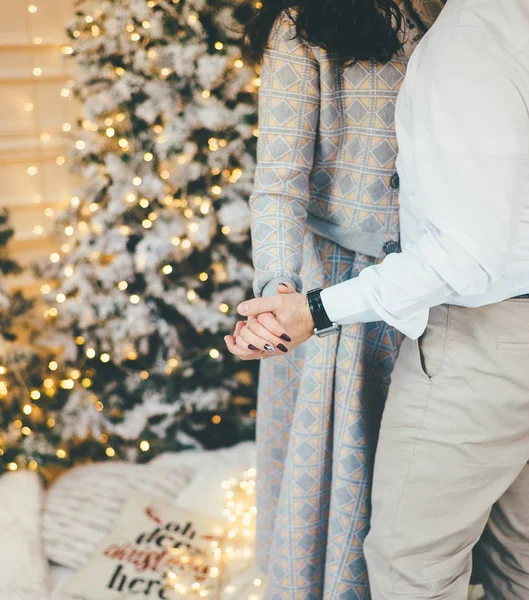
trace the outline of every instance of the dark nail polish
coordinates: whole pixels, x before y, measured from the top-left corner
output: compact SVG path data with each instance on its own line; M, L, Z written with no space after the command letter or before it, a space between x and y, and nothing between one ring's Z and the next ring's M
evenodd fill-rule
M249 350L254 351L258 349L254 346L255 345L250 344L248 346Z
M269 344L265 344L264 348L266 351L271 353L275 351L274 347L273 346Z
M282 339L287 342L291 342L293 340L286 334L284 334L280 336L281 338Z
M287 353L288 351L288 349L282 344L278 344L277 348L282 352Z

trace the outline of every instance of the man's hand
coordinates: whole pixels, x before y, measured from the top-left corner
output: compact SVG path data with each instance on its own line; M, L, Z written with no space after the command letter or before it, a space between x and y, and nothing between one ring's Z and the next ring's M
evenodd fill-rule
M267 349L263 342L268 345L274 350L278 349L283 352L298 346L310 338L314 330L314 324L306 296L295 292L291 287L281 283L278 287L278 295L265 298L259 298L244 302L238 306L238 313L249 318L246 326L241 330L240 335L246 344L259 349ZM287 347L281 340L288 342Z
M239 311L242 315L245 309L250 309L252 312L247 321L238 323L232 336L225 336L225 342L230 352L244 360L264 359L286 353L292 348L302 343L312 335L314 325L307 302L306 298L300 294L296 294L292 286L285 284L280 284L277 290L279 295L272 298L290 298L285 304L274 302L274 310L279 310L277 316L273 311L254 314L258 309L254 303L261 302L268 304L271 298L253 300L239 305Z

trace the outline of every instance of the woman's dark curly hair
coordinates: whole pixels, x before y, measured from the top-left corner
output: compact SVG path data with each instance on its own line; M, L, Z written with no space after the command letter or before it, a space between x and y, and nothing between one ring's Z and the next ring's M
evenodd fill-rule
M393 0L261 0L259 9L247 24L245 30L245 38L253 57L260 60L267 46L275 22L282 12L286 11L296 26L297 36L310 45L323 48L334 58L344 64L348 64L362 60L389 61L402 45L399 35L402 25L402 15L397 3Z

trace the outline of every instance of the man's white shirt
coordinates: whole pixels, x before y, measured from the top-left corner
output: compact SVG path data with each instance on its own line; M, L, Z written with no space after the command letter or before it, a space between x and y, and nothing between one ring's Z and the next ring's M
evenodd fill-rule
M396 108L396 122L399 151L397 166L400 182L401 253L388 255L381 264L365 269L359 277L324 290L322 300L331 320L343 324L384 320L415 340L423 333L427 323L429 308L444 303L475 307L497 302L529 292L529 0L449 0L440 17L413 53Z

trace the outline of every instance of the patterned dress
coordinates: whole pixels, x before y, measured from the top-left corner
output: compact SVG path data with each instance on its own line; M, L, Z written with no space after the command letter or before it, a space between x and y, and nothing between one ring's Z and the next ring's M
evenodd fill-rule
M394 124L395 103L411 51L442 8L442 0L415 0L412 5L405 4L406 46L390 63L361 62L343 70L319 48L310 47L297 39L291 20L284 14L276 26L263 62L260 102L260 135L255 190L251 201L256 295L271 295L280 281L289 281L299 290L330 286L357 276L365 268L382 259L388 251L388 243L398 238L398 184L395 178L396 139ZM362 547L369 527L371 476L380 420L401 335L382 322L344 327L339 335L322 339L314 337L288 355L263 361L260 374L258 412L258 506L257 561L267 576L267 600L355 600L371 598Z

